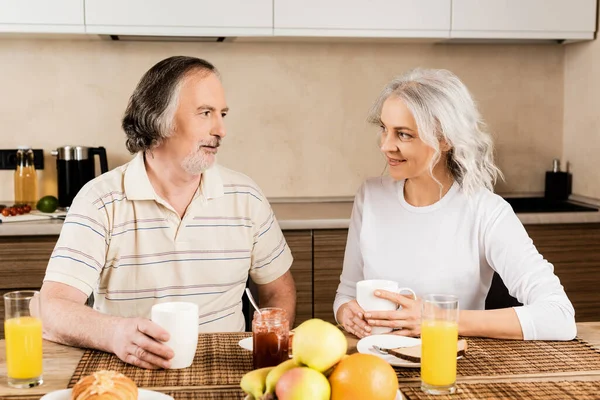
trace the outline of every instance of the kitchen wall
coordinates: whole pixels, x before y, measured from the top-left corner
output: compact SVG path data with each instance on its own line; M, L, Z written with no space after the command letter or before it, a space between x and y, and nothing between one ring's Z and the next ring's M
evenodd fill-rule
M450 69L461 77L473 92L496 139L499 164L506 176L506 182L497 186L499 192L543 192L544 172L563 151L563 98L564 48L556 45L454 45L371 43L169 43L116 42L97 40L0 39L0 131L3 148L13 148L22 143L46 150L46 168L41 174L40 195L56 193L55 161L48 153L58 146L69 144L107 147L110 168L129 161L119 121L132 90L143 73L160 59L177 54L205 57L221 70L231 112L228 118L228 134L219 157L220 163L251 175L270 197L351 196L365 177L382 174L385 163L377 148L374 128L366 125L365 118L370 106L385 83L395 75L415 66ZM0 199L11 200L13 196L11 171L0 171ZM577 188L583 187L579 178L585 165L573 159ZM586 111L590 113L595 104L591 100ZM569 63L578 52L570 52ZM570 130L582 129L583 122Z
M564 149L563 158L571 163L571 169L573 173L573 193L596 199L600 198L600 105L597 98L600 91L600 42L596 41L570 45L566 47L565 62L565 76L564 80L565 88L564 121Z

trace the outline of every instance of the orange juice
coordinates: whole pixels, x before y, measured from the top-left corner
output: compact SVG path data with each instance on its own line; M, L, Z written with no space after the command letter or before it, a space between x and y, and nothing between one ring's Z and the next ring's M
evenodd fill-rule
M40 319L32 317L19 317L9 319L5 321L5 334L6 354L7 370L9 378L14 379L27 379L40 377L42 373L42 323Z
M458 324L455 322L439 320L423 320L421 328L422 349L421 364L421 378L424 383L435 386L446 386L454 384L456 379L457 353L458 329Z

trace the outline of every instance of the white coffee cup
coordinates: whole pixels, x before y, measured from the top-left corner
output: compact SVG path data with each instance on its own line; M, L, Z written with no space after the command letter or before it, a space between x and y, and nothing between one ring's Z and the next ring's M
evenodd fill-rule
M365 280L357 282L356 287L356 298L359 305L364 311L395 311L402 307L389 300L377 297L373 294L377 290L384 290L395 293L410 292L415 300L417 297L415 293L412 289L404 287L400 287L397 282L389 280ZM370 334L384 334L392 331L392 327L372 327Z
M197 304L186 302L168 302L153 305L151 312L151 320L164 329L169 332L170 338L165 344L173 350L174 356L171 360L171 369L175 369L186 368L192 365L198 342L198 334L199 312Z

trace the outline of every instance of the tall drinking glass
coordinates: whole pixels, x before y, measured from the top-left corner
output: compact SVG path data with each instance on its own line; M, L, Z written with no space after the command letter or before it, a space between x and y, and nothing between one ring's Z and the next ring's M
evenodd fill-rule
M421 337L422 341L421 374L421 390L429 394L438 395L454 394L455 390L457 361L458 323L459 306L457 297L449 295L428 295L423 298L422 307Z
M17 291L4 294L5 316L4 324L5 332L6 358L8 384L13 387L20 388L29 388L37 386L43 383L42 350L42 330L40 294L38 291Z

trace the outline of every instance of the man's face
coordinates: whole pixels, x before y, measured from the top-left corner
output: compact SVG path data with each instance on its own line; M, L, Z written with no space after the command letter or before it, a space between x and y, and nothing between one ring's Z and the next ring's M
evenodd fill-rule
M204 71L200 71L191 74L184 79L179 96L179 103L173 119L173 132L163 143L164 149L181 163L182 168L191 175L199 175L214 164L217 151L222 139L226 134L224 124L224 118L228 111L223 88L220 80L215 74Z

